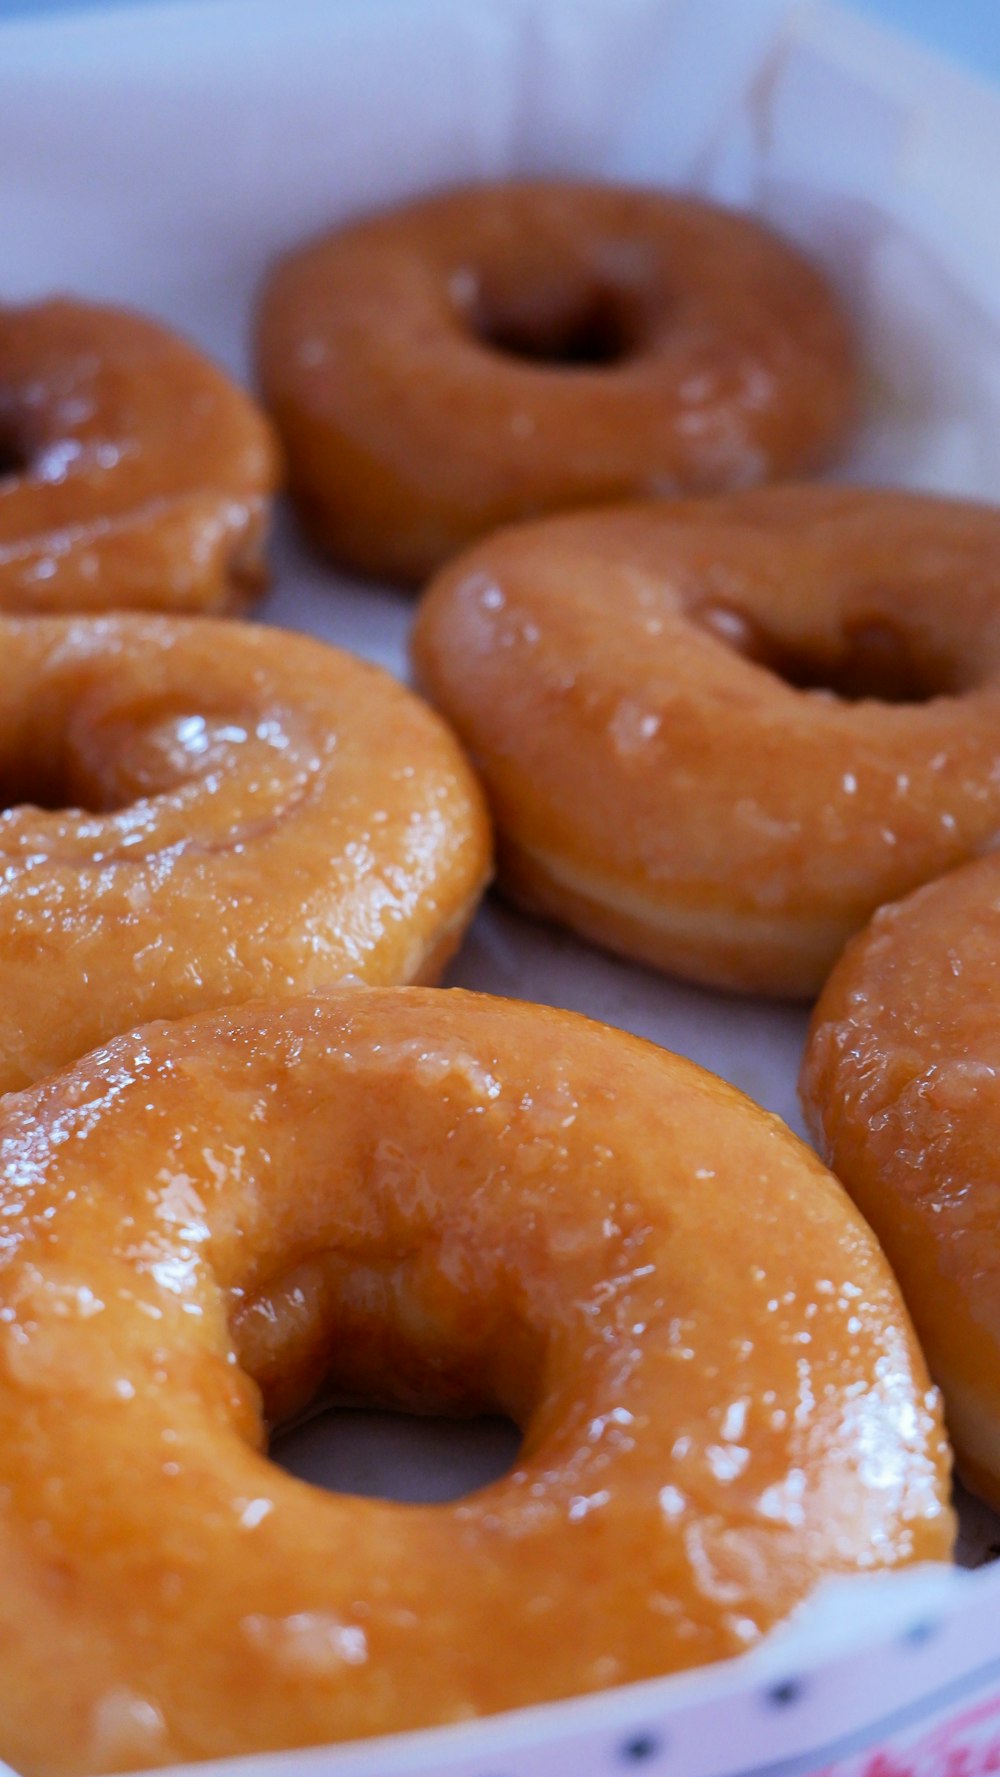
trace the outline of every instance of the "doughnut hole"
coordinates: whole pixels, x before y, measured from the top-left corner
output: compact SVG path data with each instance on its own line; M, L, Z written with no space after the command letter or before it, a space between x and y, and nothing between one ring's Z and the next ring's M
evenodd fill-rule
M154 699L113 710L95 724L85 719L74 725L68 750L68 778L78 803L96 812L109 813L149 798L174 792L184 783L232 768L233 750L263 736L246 711L178 706L172 700Z
M88 798L77 796L71 791L62 762L48 750L32 758L28 757L15 761L5 758L0 763L0 811L4 812L26 807L30 807L52 813L66 812L73 809L92 814L101 812Z
M47 446L66 444L61 429L57 427L53 431L51 419L32 398L32 389L21 381L16 385L0 381L0 484L36 476Z
M18 479L28 471L30 460L30 452L19 428L4 415L0 404L0 482Z
M0 759L0 806L9 809L27 805L51 812L81 811L96 816L115 814L143 800L174 792L184 783L231 766L233 747L254 737L255 730L238 711L197 711L160 700L119 708L95 720L84 704L66 711L47 705L23 734L21 747L4 750Z
M15 744L0 745L0 811L12 812L21 809L34 809L53 814L67 814L72 811L95 815L126 805L130 798L114 804L77 771L73 747L69 745L66 724L48 702L41 699L36 721L25 724L17 735Z
M835 637L783 636L733 606L707 605L692 613L697 622L730 649L798 691L824 693L846 702L871 701L899 705L917 705L961 692L967 685L956 664L930 649L900 623L882 616L863 616L843 621Z
M520 1432L509 1419L495 1415L456 1419L360 1409L325 1402L303 1419L275 1434L268 1451L272 1461L297 1478L338 1493L416 1504L442 1504L462 1499L480 1488L502 1479L516 1464L522 1440Z
M523 1428L538 1402L545 1361L545 1337L487 1299L475 1306L463 1292L448 1290L432 1258L401 1257L394 1265L367 1266L346 1253L330 1250L309 1257L252 1290L235 1292L230 1312L231 1332L240 1366L260 1390L265 1421L272 1430L298 1417L321 1397L404 1413L460 1417L500 1414Z
M538 1396L543 1363L541 1338L506 1323L498 1340L496 1319L488 1314L479 1322L440 1297L439 1287L405 1263L391 1270L362 1267L328 1251L289 1269L256 1293L238 1300L230 1322L240 1366L260 1391L271 1459L294 1475L337 1491L424 1503L456 1499L507 1474L520 1454L522 1432Z
M553 369L589 369L614 366L633 354L639 342L639 318L626 294L607 284L557 281L548 285L481 289L471 315L473 331L480 343L503 355Z

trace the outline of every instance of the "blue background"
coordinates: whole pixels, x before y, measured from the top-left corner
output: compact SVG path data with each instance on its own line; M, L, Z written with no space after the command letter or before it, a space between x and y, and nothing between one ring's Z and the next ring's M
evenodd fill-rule
M841 0L860 13L894 26L983 75L1000 82L1000 0ZM0 18L58 11L80 10L95 0L0 0ZM141 0L103 0L103 4L128 5L141 4Z

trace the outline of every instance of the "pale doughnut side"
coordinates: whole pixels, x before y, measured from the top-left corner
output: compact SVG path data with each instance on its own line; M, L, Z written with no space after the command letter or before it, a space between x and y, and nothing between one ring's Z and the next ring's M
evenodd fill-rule
M862 1574L949 1554L953 1529L940 1413L893 1279L867 1226L821 1164L773 1118L691 1063L569 1014L459 993L371 988L247 1006L136 1031L0 1108L0 1751L26 1777L73 1777L338 1740L476 1716L720 1659L753 1645L827 1574ZM453 1505L402 1506L313 1490L263 1460L265 1422L295 1408L325 1379L337 1393L424 1411L505 1411L523 1428L523 1448L509 1475Z
M696 894L689 905L655 902L640 888L626 887L612 871L602 871L596 857L586 869L579 860L570 865L557 852L522 847L508 837L498 844L498 873L504 894L523 910L568 927L580 936L628 959L717 988L771 997L802 998L824 971L829 957L838 953L853 931L853 923L831 916L744 910L736 921L730 909L708 905L708 896Z

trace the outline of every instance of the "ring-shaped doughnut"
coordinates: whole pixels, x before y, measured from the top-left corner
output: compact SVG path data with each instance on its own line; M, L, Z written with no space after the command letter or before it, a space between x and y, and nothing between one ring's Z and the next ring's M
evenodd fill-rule
M783 997L815 994L844 944L878 907L995 843L1000 827L1000 510L899 492L790 486L703 501L649 504L559 518L502 532L448 567L432 586L418 616L413 646L419 681L464 740L486 783L500 831L500 879L515 899L614 949L700 982Z
M265 580L263 545L270 500L278 478L278 457L269 426L248 396L203 356L153 320L117 309L61 298L23 307L0 307L0 609L20 613L98 611L124 607L199 612L241 608Z
M488 825L481 796L457 744L434 713L381 671L312 639L231 622L120 615L105 618L0 620L0 979L0 1092L18 1088L136 1023L273 993L313 988L349 977L382 983L436 979L471 917L489 869Z
M877 1233L898 1277L931 1368L943 1391L948 1422L962 1476L995 1508L1000 1508L1000 1201L996 1158L1000 1148L1000 860L992 856L969 864L880 912L837 964L815 1010L801 1081L803 1104L818 1143Z
M474 186L420 200L351 224L293 252L276 267L265 288L257 333L261 385L286 447L292 490L311 533L334 557L367 574L415 583L497 525L562 509L638 495L717 491L816 468L833 454L854 412L858 377L846 321L825 281L796 250L754 219L687 197L562 180Z
M892 1276L869 1230L834 1180L778 1121L687 1061L569 1014L453 992L348 989L278 1005L259 1003L133 1033L0 1108L0 1755L28 1777L74 1777L448 1722L721 1658L751 1645L828 1573L857 1574L948 1554L947 1456L937 1406ZM410 1506L313 1490L265 1461L259 1386L267 1419L294 1408L325 1379L339 1395L451 1413L502 1410L524 1429L523 1450L508 1476L451 1505Z

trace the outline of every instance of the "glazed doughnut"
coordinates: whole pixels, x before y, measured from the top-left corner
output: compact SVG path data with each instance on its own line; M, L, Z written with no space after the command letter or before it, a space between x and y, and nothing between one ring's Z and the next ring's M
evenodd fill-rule
M701 983L786 997L815 994L845 942L879 906L994 843L1000 827L1000 510L897 492L792 486L706 501L649 504L565 517L500 533L447 569L432 587L419 615L414 646L419 679L466 743L486 782L501 836L501 881L515 899L618 951Z
M22 613L94 611L125 607L201 612L241 607L264 583L263 543L270 498L277 482L277 453L268 424L246 394L201 355L154 321L114 308L60 298L24 307L0 307L0 609Z
M953 1530L940 1414L892 1276L867 1226L817 1160L775 1119L693 1064L570 1014L455 992L351 989L142 1028L0 1108L0 1754L27 1777L70 1777L318 1743L452 1721L719 1659L753 1644L827 1573L854 1574L948 1555ZM507 1412L525 1433L518 1463L505 1478L451 1505L400 1505L313 1490L264 1460L264 1426L309 1398L323 1380L340 1395L439 1413Z
M596 184L546 181L475 186L433 196L348 225L293 252L276 267L264 290L258 333L259 378L287 450L292 490L310 532L334 557L365 574L418 583L453 553L505 522L633 495L722 490L816 468L833 454L854 414L857 372L846 320L820 274L760 222L688 197Z
M369 982L433 980L451 955L480 895L489 867L488 827L479 791L454 740L432 712L380 671L314 640L240 624L119 614L108 618L0 620L0 937L0 1093L19 1088L132 1025L266 994L309 989L350 977Z
M815 1011L801 1080L804 1109L819 1143L881 1240L906 1297L931 1368L944 1392L948 1420L963 1478L995 1508L1000 1508L1000 1223L996 1157L1000 1147L1000 858L973 862L880 912L837 965Z

